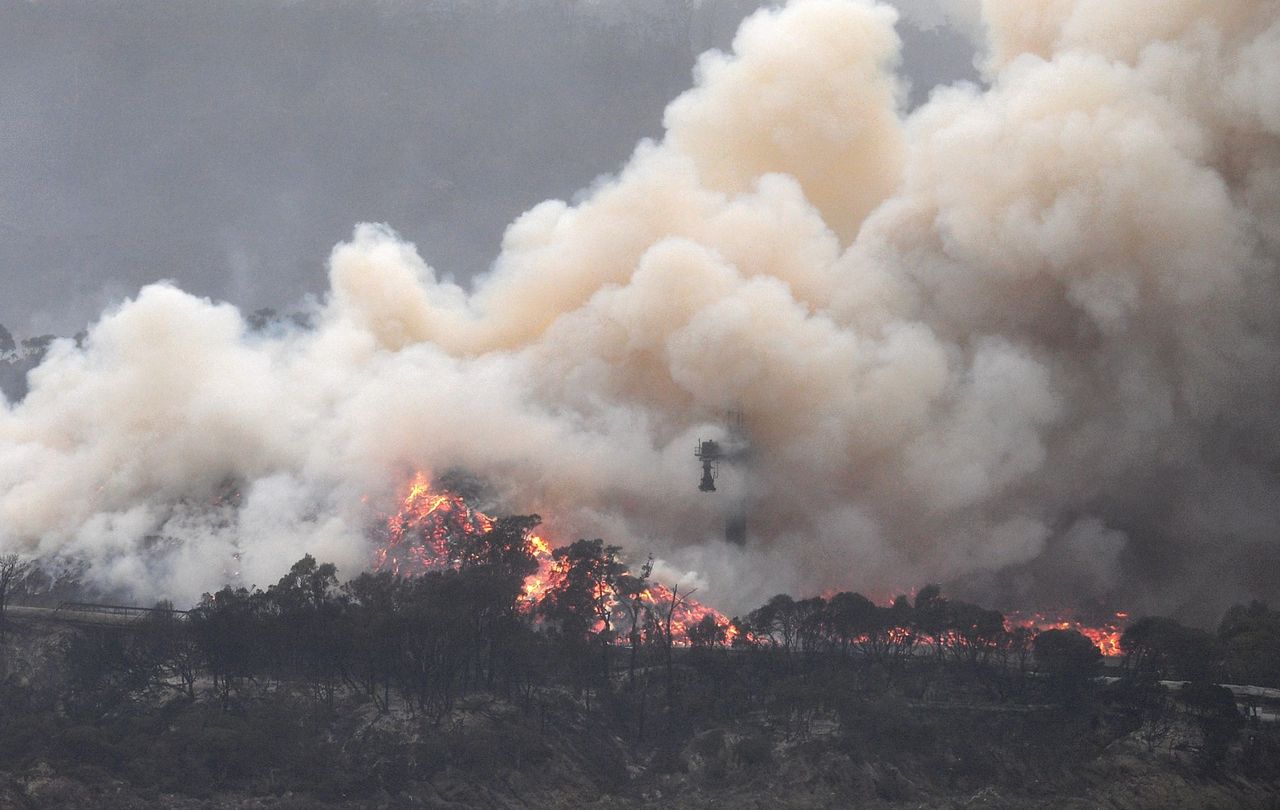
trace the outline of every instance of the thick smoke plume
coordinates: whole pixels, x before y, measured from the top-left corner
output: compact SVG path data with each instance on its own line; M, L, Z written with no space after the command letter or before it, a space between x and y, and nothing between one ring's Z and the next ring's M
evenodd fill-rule
M355 571L369 563L368 522L414 469L464 468L497 485L504 508L550 516L550 537L600 536L665 560L663 571L705 581L700 598L738 610L770 592L857 588L876 595L938 579L1003 600L1123 598L1129 607L1209 616L1226 601L1280 594L1280 264L1280 6L1255 0L985 0L985 85L942 88L910 116L903 116L894 10L863 0L802 0L748 18L729 53L703 56L694 88L668 106L662 142L640 143L628 165L570 202L546 201L511 224L492 270L467 290L441 275L385 225L363 225L331 254L329 295L313 306L312 326L249 330L240 312L159 283L102 316L81 346L61 340L29 376L30 394L0 409L0 547L88 563L97 583L189 600L237 572L246 583L266 583L306 551ZM753 448L750 464L724 465L719 494L699 493L695 440L718 436L727 411L740 411ZM721 541L725 510L745 498L751 536L741 549Z

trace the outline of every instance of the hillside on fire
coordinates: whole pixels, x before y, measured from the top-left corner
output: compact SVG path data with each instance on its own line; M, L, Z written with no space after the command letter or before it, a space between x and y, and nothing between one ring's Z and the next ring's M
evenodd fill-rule
M1141 617L1124 628L1027 622L943 595L934 585L882 605L850 591L800 599L781 593L743 616L730 618L651 578L653 565L629 566L616 547L588 539L553 548L538 532L538 516L490 517L420 479L410 487L401 512L387 519L374 570L340 583L335 566L306 556L267 589L225 587L184 611L163 603L148 609L66 602L38 608L48 577L11 557L0 559L0 663L6 676L0 694L0 797L6 807L685 807L749 806L772 807L1273 807L1280 785L1280 615L1260 604L1232 608L1212 633L1164 617Z
M1280 808L1280 0L9 0L0 14L0 809L518 808Z

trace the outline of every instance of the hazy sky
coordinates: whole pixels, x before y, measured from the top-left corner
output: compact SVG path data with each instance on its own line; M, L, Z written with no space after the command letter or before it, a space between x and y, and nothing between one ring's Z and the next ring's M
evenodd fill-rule
M53 0L0 6L0 320L20 336L74 333L114 300L80 350L59 342L21 387L30 359L0 369L0 548L93 564L98 581L151 589L138 600L203 593L233 556L260 583L306 551L354 569L368 563L367 526L411 472L462 468L503 488L498 512L547 514L548 537L605 537L666 562L676 578L733 590L731 611L774 593L856 588L883 596L932 580L996 605L1122 598L1117 607L1208 618L1234 601L1280 596L1280 414L1280 94L1280 8L1246 0L1090 0L984 0L981 37L973 31L978 0L897 0L906 20L867 0L798 2L748 21L732 55L711 56L694 83L695 54L724 44L757 0L454 0L432 3ZM695 441L717 434L726 409L742 412L753 452L711 502L696 490ZM278 308L329 289L312 330L268 329L246 341L241 316L204 298ZM974 76L974 40L990 84L936 93L901 125L900 116L936 83ZM748 502L748 544L725 545L722 510ZM230 481L245 495L233 521L209 508ZM885 68L900 44L912 99ZM638 138L665 138L633 154Z
M0 320L18 336L76 332L104 306L159 278L173 278L185 289L250 308L281 307L323 287L326 255L359 221L385 221L410 240L439 272L466 279L489 266L507 222L539 200L567 196L620 165L640 138L659 134L663 106L688 85L697 53L727 45L740 19L761 3L750 0L524 0L520 2L209 2L205 0L0 0ZM972 45L960 32L934 23L930 0L904 0L905 71L917 102L935 83L974 77Z

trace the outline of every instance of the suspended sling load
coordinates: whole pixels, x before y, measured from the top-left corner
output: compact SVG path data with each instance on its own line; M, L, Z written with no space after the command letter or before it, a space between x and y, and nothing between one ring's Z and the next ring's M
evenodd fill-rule
M742 413L730 412L727 416L727 435L723 443L715 440L699 440L694 455L702 464L702 475L699 485L699 491L708 493L717 492L716 479L719 474L721 462L738 465L745 470L747 461L750 457L750 445L743 422ZM733 500L726 515L725 535L728 542L739 545L744 544L747 536L746 505L746 496L745 492Z
M700 441L694 455L702 462L702 478L698 489L703 492L716 492L714 480L718 473L719 462L722 456L722 452L719 443L713 440Z

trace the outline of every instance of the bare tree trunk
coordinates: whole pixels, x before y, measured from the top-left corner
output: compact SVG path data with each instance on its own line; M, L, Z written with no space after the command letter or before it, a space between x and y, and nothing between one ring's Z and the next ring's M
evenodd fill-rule
M21 561L16 553L0 555L0 664L2 664L4 652L3 646L7 636L7 605L11 586L27 571L27 563Z
M628 673L629 671L629 689L634 690L635 686L635 677L638 660L638 650L641 639L641 636L638 625L638 619L633 619L633 624L630 636L630 651Z
M666 676L666 685L668 709L673 708L674 704L673 642L671 627L674 612L678 602L678 592L679 584L672 588L672 599L665 618L665 625L663 633L663 641Z

